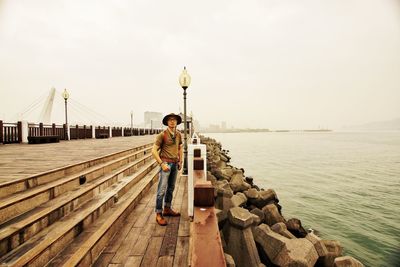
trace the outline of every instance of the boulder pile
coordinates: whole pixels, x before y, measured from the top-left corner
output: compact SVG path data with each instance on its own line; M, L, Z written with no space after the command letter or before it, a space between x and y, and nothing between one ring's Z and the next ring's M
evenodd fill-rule
M339 242L334 240L323 240L314 233L308 233L303 227L300 220L296 218L286 219L284 218L277 194L273 189L263 189L254 184L253 178L245 176L244 169L235 167L230 164L230 158L227 151L222 149L222 145L214 139L201 136L201 142L207 146L207 178L214 186L215 205L217 210L218 222L227 264L231 266L279 266L302 267L310 266L333 267L356 267L365 266L354 258L349 256L343 256L343 249Z

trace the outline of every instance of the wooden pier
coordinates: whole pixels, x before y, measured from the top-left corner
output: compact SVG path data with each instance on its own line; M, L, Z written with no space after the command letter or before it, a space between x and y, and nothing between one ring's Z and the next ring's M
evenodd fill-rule
M159 167L151 155L151 150L155 135L138 136L104 139L93 139L36 145L16 144L14 145L0 146L0 266L156 266L188 266L189 250L189 219L187 215L187 185L186 176L179 175L174 193L173 207L181 212L183 216L176 218L168 218L169 226L163 227L156 224L154 209Z

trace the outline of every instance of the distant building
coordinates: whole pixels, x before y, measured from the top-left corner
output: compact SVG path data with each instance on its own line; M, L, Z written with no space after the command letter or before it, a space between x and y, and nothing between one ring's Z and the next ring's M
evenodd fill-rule
M149 128L161 128L163 127L162 122L163 117L162 113L158 112L156 112L146 111L144 114L144 127Z
M227 125L225 121L224 121L222 122L221 123L221 130L226 130L227 129Z
M221 129L220 125L216 124L210 124L209 126L209 130L212 131L217 131L217 132L221 130Z

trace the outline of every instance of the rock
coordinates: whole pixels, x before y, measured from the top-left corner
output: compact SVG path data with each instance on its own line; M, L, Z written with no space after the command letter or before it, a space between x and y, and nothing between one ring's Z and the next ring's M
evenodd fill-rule
M232 201L231 198L233 195L233 194L232 190L223 189L219 189L217 193L217 199L216 197L215 207L221 210L227 211L231 208L233 207Z
M231 199L233 207L241 207L245 206L245 205L247 201L247 197L243 193L239 192L237 193L231 197Z
M216 192L217 193L217 197L221 196L231 198L233 195L233 191L229 188L218 188Z
M270 204L265 206L264 206L262 210L264 212L265 216L265 221L267 225L271 226L277 223L281 222L285 222L285 220L281 214L279 213L277 207L276 208L275 204Z
M233 191L235 192L244 191L250 189L251 187L249 184L244 181L242 172L238 172L234 173L230 181L230 185Z
M311 242L306 239L289 239L271 230L268 225L262 224L254 228L254 234L255 240L263 251L268 257L269 261L278 266L295 266L297 267L314 266L318 258L318 255Z
M334 266L334 262L335 258L342 256L343 249L339 241L333 240L322 240L322 242L325 246L328 252L326 256L320 258L319 262L321 262L321 264L320 266L330 267Z
M219 231L221 240L223 251L226 251L227 249L227 247L223 231L221 231L223 230Z
M228 267L235 267L235 263L233 257L231 255L224 253L225 257L226 265Z
M257 185L253 184L252 186L251 184L251 188L253 188L257 190L258 191L260 191L260 189Z
M333 253L338 256L341 256L343 251L343 249L339 241L333 240L322 240L323 245L324 244L328 251L328 253Z
M229 181L231 180L231 176L229 176L223 173L222 169L216 168L212 170L213 175L219 180L225 180ZM225 167L224 169L226 169Z
M222 153L220 155L221 161L228 162L230 161L230 159L226 154Z
M259 193L256 189L252 188L249 189L243 192L249 200L252 199L257 199L259 197Z
M253 215L247 210L240 207L234 207L229 210L228 214L228 218L231 225L235 226L237 228L243 229L248 227L252 225L253 223Z
M254 205L261 209L266 205L270 204L271 203L278 203L279 201L275 192L273 189L269 189L265 191L258 191L258 197L256 198L249 199L249 203ZM257 190L253 188L252 188L251 190Z
M234 259L236 265L240 267L249 266L260 266L261 262L258 254L257 249L252 232L251 228L253 221L255 215L251 214L248 210L238 207L234 207L229 210L228 215L230 226L224 234L227 246L227 251Z
M271 230L272 230L277 233L281 235L290 239L295 239L296 237L287 230L285 223L281 222L279 223L277 223L271 226Z
M209 171L207 173L207 180L210 181L211 181L211 182L214 187L217 181L217 178Z
M226 221L228 217L227 215L227 211L221 210L216 208L215 211L216 216L218 220L218 224L221 225Z
M221 160L217 153L216 152L212 158L212 161L216 163L217 162Z
M302 227L301 222L299 219L293 218L291 219L290 219L286 222L286 226L289 231L298 238L303 238L307 236L307 231Z
M246 182L252 186L254 185L253 182L253 177L249 176L245 178Z
M328 254L328 250L327 249L320 238L313 233L308 233L306 237L305 238L311 242L316 250L320 258L323 257L324 257Z
M279 200L276 193L273 189L270 189L266 190L260 191L260 197L265 201L274 201L275 203L279 203Z
M226 167L226 162L225 162L221 160L217 162L216 163L216 167L222 169Z
M232 177L234 173L233 168L231 167L223 167L225 168L221 168L221 171L224 176Z
M256 206L249 204L249 202L247 202L246 206L249 211L250 211L257 208L258 209Z
M257 208L255 208L250 211L250 212L256 215L260 218L260 223L263 223L265 218L265 215L263 211Z
M275 204L277 207L280 214L282 214L282 206L280 204L276 203Z
M334 267L364 267L364 266L361 262L350 256L341 256L343 257L339 257L335 258L334 263Z
M217 181L215 184L215 189L218 193L218 190L223 189L227 190L231 190L231 188L228 181L224 180L219 180L221 181Z
M253 217L253 226L259 226L257 225L261 224L261 220L260 217L252 213L251 214Z

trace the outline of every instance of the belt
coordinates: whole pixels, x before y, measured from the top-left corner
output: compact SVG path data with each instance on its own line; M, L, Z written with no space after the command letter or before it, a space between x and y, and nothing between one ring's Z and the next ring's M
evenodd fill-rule
M180 161L178 159L164 158L162 156L161 160L165 162L172 163L177 163Z

